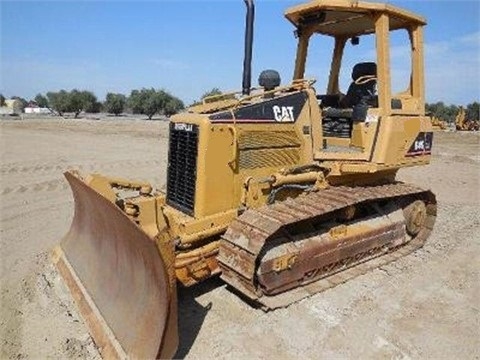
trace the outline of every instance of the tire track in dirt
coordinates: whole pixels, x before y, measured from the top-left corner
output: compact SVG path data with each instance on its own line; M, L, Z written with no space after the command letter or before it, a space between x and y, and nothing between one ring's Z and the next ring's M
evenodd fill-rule
M10 358L21 359L28 358L27 354L31 347L35 347L35 343L31 343L31 337L34 330L29 328L33 325L38 325L45 314L53 311L57 315L58 321L62 321L69 329L82 328L82 321L75 308L72 300L62 288L59 277L49 259L50 252L42 252L31 259L34 268L32 272L21 279L19 283L15 285L13 291L2 290L1 294L2 306L2 327L0 331L0 338L6 339L0 345L0 358ZM50 333L45 333L45 341L51 340L60 345L64 353L70 358L87 359L101 359L97 348L89 334L85 331L82 337L69 335L65 341L60 343L61 336L51 335L51 330L56 324L47 324L46 328L50 328ZM24 317L25 313L34 314L26 322ZM14 357L8 354L16 354Z
M105 163L97 163L97 162L85 164L69 164L57 165L49 163L30 165L24 165L21 163L12 163L4 165L0 169L0 175L19 174L35 174L41 172L63 172L69 170L78 169L76 170L92 171L100 168L103 169L108 169L120 166L144 166L159 165L160 161L158 160L152 159L150 160L145 160L141 161L133 160L124 160Z
M58 190L64 190L68 189L68 183L63 179L56 179L54 180L46 181L34 184L28 184L26 185L22 184L17 186L11 187L7 187L0 191L0 195L17 194L21 194L29 192L36 192L45 191L52 192Z
M373 271L379 271L390 277L394 277L413 269L418 268L428 262L441 260L447 262L451 252L463 244L464 239L472 235L480 222L480 214L476 212L474 206L444 204L440 203L437 220L432 233L423 247L412 253L389 264L377 268ZM466 219L465 223L451 222L446 214L456 213L461 218ZM454 238L450 237L452 232L458 235Z
M117 161L105 164L97 163L93 163L85 165L58 165L54 166L49 164L42 164L34 166L18 166L10 164L10 167L4 167L0 172L0 174L10 174L14 173L33 174L40 172L52 172L54 171L60 173L71 170L77 170L85 172L106 171L120 167L159 166L160 160L151 160L140 161L130 160ZM49 192L68 189L68 183L62 178L58 178L52 180L31 184L21 184L14 186L8 186L0 190L0 195L19 194L34 192L34 193L44 191Z
M65 179L61 178L60 179L56 179L33 184L23 184L11 187L7 187L0 190L0 195L8 195L29 193L46 192L63 191L68 190L69 186ZM157 184L160 182L160 178L156 177L154 179L154 183Z
M36 173L43 171L50 171L61 170L65 168L65 166L59 165L46 164L42 164L27 166L13 163L3 167L0 170L0 174L4 175L11 174Z

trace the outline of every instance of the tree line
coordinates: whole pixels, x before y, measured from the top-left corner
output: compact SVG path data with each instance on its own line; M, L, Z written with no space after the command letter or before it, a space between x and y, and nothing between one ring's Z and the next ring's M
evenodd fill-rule
M184 103L178 98L163 90L159 90L143 88L139 90L132 90L129 96L118 93L108 93L104 102L99 102L94 94L89 91L80 91L75 89L71 91L61 90L57 92L47 92L46 95L39 94L33 99L38 106L51 109L61 115L64 113L74 113L76 118L81 112L96 113L103 111L117 116L125 112L130 112L134 114L144 114L150 119L156 114L161 114L169 116L177 113L185 108ZM459 111L460 106L456 105L447 105L443 102L437 102L435 103L426 103L425 108L428 114L437 118L451 123L455 122L455 118ZM469 104L465 107L466 115L466 120L473 121L480 121L480 102L474 102ZM199 100L194 102L190 106L197 105L201 103L203 99L213 96L217 96L214 100L225 100L233 97L232 95L218 96L224 94L217 88L213 88L203 94ZM24 108L29 103L24 99L20 97L13 96L12 99L18 99L22 104ZM4 105L5 97L0 93L0 106Z
M456 116L460 110L460 106L454 105L447 105L442 102L435 103L426 103L426 111L432 116L445 121L449 123L454 123ZM473 121L480 121L480 102L473 102L464 107L466 115L466 120Z
M44 95L39 93L30 102L23 98L15 96L10 98L20 100L23 109L32 101L41 108L47 108L61 116L65 113L73 113L76 119L82 112L91 113L105 112L117 116L125 112L136 114L144 114L150 119L156 114L162 114L166 116L174 115L185 108L184 103L177 97L164 90L159 90L143 88L141 89L132 90L129 96L119 93L107 93L106 97L104 102L99 102L94 94L89 91L81 91L75 89L71 91L61 90L57 92L48 92ZM218 96L223 94L217 87L203 93L199 100L193 102L190 106L201 104L203 99L213 96L216 96L215 100L220 100L232 98L232 95ZM4 106L5 97L0 93L0 106Z
M132 90L129 96L118 93L108 93L104 102L100 102L92 92L83 90L83 91L75 89L70 91L62 90L55 92L48 92L44 95L38 93L33 100L40 108L47 108L61 116L65 113L73 113L76 119L82 112L93 113L105 112L117 116L125 112L130 112L134 114L144 114L150 119L156 114L161 114L167 116L173 115L184 109L184 103L178 98L164 90L142 88L138 90ZM12 99L18 99L22 104L23 109L30 103L22 98L13 96ZM5 98L0 93L0 106L4 106Z

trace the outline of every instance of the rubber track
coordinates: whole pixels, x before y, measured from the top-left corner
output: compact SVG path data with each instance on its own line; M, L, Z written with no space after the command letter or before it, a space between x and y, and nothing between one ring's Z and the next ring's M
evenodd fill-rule
M220 244L218 260L222 271L222 279L245 295L261 304L266 309L272 309L285 306L304 298L337 285L404 256L423 246L431 231L435 222L436 214L436 203L435 196L430 191L408 184L397 182L392 184L363 187L350 187L344 186L332 187L295 198L254 209L250 209L234 220L222 237ZM256 285L256 273L261 252L266 242L280 234L283 227L310 219L324 216L352 205L357 205L368 202L392 199L402 199L408 197L425 200L427 207L427 219L424 227L415 238L403 245L379 257L365 259L361 263L350 268L338 270L333 274L301 287L273 296L262 296ZM231 255L233 250L235 256Z

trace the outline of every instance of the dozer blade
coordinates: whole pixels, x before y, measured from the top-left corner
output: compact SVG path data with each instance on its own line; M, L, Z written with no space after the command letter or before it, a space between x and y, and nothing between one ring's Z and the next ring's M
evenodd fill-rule
M99 347L104 358L172 358L178 346L176 287L170 280L166 265L160 254L154 241L125 215L117 206L92 189L80 179L68 172L65 175L72 189L75 202L75 212L73 222L69 231L55 250L54 262L73 296L81 313L87 324L94 340Z

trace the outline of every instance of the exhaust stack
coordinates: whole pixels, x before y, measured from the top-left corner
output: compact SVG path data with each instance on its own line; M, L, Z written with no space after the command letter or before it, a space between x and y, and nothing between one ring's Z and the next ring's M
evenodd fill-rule
M244 56L243 71L242 94L245 95L249 95L251 86L251 69L252 57L253 37L254 15L254 4L253 0L244 0L247 8L246 18L245 35L245 43Z

